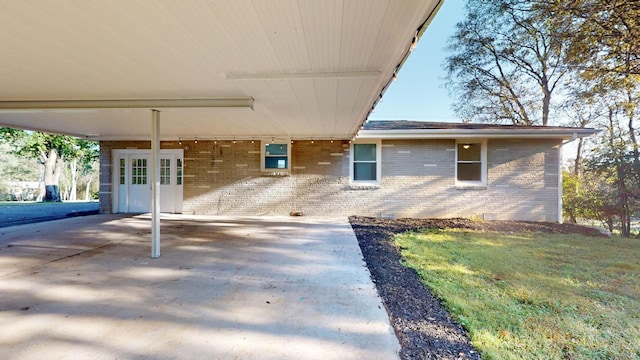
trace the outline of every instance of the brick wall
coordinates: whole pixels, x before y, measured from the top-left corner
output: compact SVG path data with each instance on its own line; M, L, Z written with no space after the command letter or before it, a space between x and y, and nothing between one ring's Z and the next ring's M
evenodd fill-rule
M288 214L292 211L302 211L305 215L328 216L360 215L398 217L483 217L489 219L507 219L557 221L558 217L558 141L536 140L488 140L488 181L485 189L458 189L455 185L455 140L386 140L382 142L382 181L380 187L360 189L352 188L349 182L349 144L345 141L295 141L291 149L291 174L287 176L260 172L260 141L229 141L203 141L180 144L176 142L161 142L162 149L184 148L184 214L230 214L247 215ZM149 142L102 142L101 147L101 210L108 213L111 208L111 150L127 148L149 149Z

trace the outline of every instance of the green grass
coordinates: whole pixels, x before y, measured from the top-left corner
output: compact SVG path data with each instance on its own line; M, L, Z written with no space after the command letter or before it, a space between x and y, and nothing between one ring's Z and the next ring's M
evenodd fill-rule
M621 238L593 238L574 235L551 235L539 233L503 234L456 230L431 230L419 233L407 233L396 236L395 241L400 248L407 265L416 269L427 286L440 298L456 320L468 330L473 343L485 359L640 359L640 240Z

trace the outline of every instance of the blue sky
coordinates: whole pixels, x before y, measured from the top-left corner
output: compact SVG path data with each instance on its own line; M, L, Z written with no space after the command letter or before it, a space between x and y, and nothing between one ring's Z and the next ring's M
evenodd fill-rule
M443 64L447 54L445 50L448 38L455 32L455 24L463 19L464 13L464 0L446 0L438 13L419 41L417 46L403 66L398 74L398 79L392 83L373 113L369 116L369 120L413 120L459 122L460 120L451 109L451 100L445 87Z

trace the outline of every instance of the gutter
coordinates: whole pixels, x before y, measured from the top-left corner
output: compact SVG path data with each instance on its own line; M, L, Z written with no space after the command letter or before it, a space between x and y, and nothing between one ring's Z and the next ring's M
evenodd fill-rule
M570 139L567 143L576 139L587 137L599 132L599 130L588 128L583 129L511 129L507 130L487 129L422 129L400 130L361 130L358 134L358 139L445 139L468 138L485 138L489 139L506 138L548 138Z

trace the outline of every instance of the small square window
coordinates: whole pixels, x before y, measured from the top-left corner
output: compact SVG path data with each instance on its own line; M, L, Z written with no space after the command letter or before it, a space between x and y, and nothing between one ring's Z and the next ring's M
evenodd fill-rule
M262 169L264 171L279 171L288 172L290 168L290 147L289 143L279 142L265 142L262 143L261 157Z

